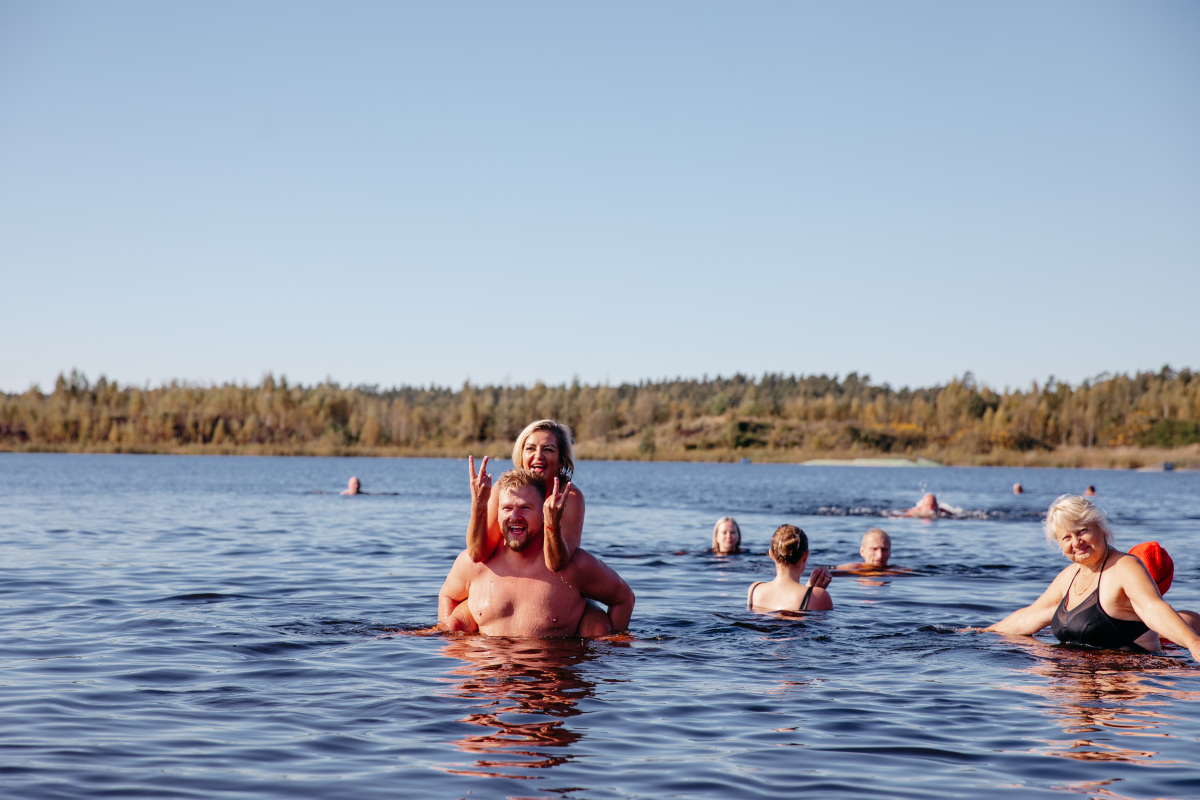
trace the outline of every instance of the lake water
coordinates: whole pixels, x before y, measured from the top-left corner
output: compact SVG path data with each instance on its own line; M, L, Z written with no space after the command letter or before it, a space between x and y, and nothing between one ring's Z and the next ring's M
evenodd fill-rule
M8 797L303 798L500 798L1007 797L1187 798L1200 796L1200 671L1179 648L1152 656L1061 649L1048 634L1025 641L955 630L990 623L1036 598L1066 561L1042 539L1038 516L1058 494L1096 484L1122 547L1157 538L1175 557L1177 579L1167 598L1178 607L1200 609L1200 473L1136 473L1074 470L829 468L758 464L582 463L576 480L588 499L584 545L617 569L638 594L629 641L596 643L381 634L434 624L438 588L463 542L469 501L465 461L0 454L0 715L0 786ZM894 561L919 573L882 581L834 579L835 610L789 620L745 611L746 586L774 574L764 553L775 526L796 523L810 535L816 564L852 561L864 530L880 523L894 536ZM879 519L880 511L910 507L926 488L973 518L931 521ZM752 554L719 558L705 552L717 516L736 515ZM339 497L351 473L382 496ZM1018 479L1029 493L1010 494Z

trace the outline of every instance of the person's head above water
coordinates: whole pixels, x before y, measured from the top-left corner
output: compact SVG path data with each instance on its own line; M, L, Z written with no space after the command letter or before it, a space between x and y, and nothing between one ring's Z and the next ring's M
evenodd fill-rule
M776 564L793 566L802 565L809 552L808 540L804 531L790 524L783 524L773 533L769 555Z
M1106 546L1113 547L1113 535L1108 523L1106 513L1084 497L1073 495L1062 495L1050 506L1043 526L1047 541L1066 550L1062 540L1064 536L1087 529L1100 533Z
M1087 496L1095 496L1096 493L1094 485L1087 485L1084 495Z
M361 483L356 476L353 476L349 479L347 489L340 493L344 495L353 495L361 493Z
M1023 486L1019 483L1015 483L1012 490L1014 495L1020 494L1024 492Z
M563 483L573 477L573 448L574 442L570 428L566 425L551 419L542 419L529 424L519 435L514 443L512 458L514 466L533 470L549 482L558 476Z
M498 520L505 544L513 551L522 552L543 533L544 518L543 506L546 496L546 481L537 473L529 469L517 468L504 473L497 482L498 506Z
M726 516L719 519L714 525L711 548L714 553L721 554L733 553L740 551L741 537L740 528L734 517Z
M864 534L860 549L860 554L864 563L873 567L886 568L889 562L892 545L889 534L879 528L872 528Z
M926 493L914 508L914 510L924 512L926 511L936 513L940 510L936 497L933 493Z

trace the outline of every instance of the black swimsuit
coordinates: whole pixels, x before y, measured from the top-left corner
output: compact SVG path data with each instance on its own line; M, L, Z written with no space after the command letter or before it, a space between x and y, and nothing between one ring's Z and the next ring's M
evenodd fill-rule
M807 586L800 605L799 610L808 610L807 606L812 593L812 585ZM762 585L762 582L755 582L751 587L748 605L752 607L753 605L753 593L757 586Z
M1138 648L1132 642L1150 630L1141 620L1121 620L1110 617L1102 608L1099 599L1100 580L1104 569L1103 564L1095 588L1084 601L1068 612L1066 606L1071 587L1080 570L1073 576L1066 592L1052 619L1051 630L1062 643L1078 644L1107 649L1123 649Z

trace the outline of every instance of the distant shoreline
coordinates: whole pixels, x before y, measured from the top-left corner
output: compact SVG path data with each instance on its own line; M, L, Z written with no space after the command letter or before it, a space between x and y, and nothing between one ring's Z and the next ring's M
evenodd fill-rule
M1200 469L1200 445L1175 448L1112 447L1108 448L1062 448L1049 452L996 451L984 454L944 449L904 455L864 451L843 452L753 449L690 451L661 449L653 454L621 453L616 448L591 446L585 441L577 446L577 461L737 463L747 458L752 463L773 463L802 465L807 461L843 461L850 467L853 460L880 460L879 467L887 467L886 461L927 459L943 466L1115 469L1144 469L1170 462L1178 472ZM436 448L369 447L358 445L334 445L320 442L308 445L150 444L115 444L105 443L74 444L18 443L0 441L0 453L49 453L304 457L429 458L465 458L471 454L478 458L507 459L511 457L511 445L492 443L471 446ZM933 465L913 463L912 468L937 468Z
M853 373L840 377L771 374L609 385L413 387L344 387L332 382L302 387L267 374L258 385L197 385L177 382L139 387L62 373L49 394L35 387L22 394L0 394L0 451L306 456L422 457L507 456L520 431L532 420L551 418L567 423L575 434L577 458L588 460L793 463L864 458L930 460L944 465L1137 469L1171 461L1181 468L1200 466L1200 372L1163 368L1158 371L1104 376L1072 386L1052 380L1021 390L994 391L967 374L943 386L894 389Z

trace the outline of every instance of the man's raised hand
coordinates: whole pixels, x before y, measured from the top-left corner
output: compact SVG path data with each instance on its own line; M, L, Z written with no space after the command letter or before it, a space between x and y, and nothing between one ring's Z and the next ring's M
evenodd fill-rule
M559 524L567 503L572 484L568 480L560 495L559 490L559 479L555 476L551 489L545 500L543 509L545 525L548 530L556 532L560 530Z
M477 475L473 456L469 456L470 485L473 505L481 504L486 507L489 498L492 485L492 477L486 471L489 456L484 457Z

